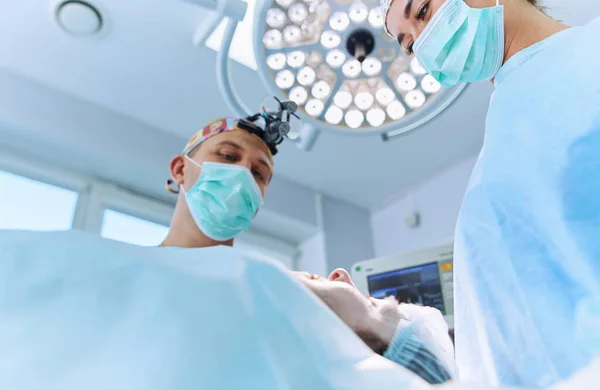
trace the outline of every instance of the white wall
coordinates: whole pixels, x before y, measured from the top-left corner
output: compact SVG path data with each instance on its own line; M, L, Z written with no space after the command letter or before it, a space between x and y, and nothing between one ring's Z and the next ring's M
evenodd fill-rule
M327 196L321 196L321 224L324 235L324 248L328 271L330 272L337 268L350 269L355 262L373 258L375 254L371 226L371 215L369 210L361 208L347 202Z
M477 157L472 157L452 167L416 188L408 195L392 203L373 211L371 218L374 245L376 257L409 251L443 243L451 240L454 234L455 225L466 186ZM406 217L413 211L419 212L421 218L419 227L414 228L408 228L405 222Z
M316 234L312 237L301 244L299 248L299 255L296 262L297 270L309 272L315 274L326 276L328 268L326 259L325 242L324 234L322 232Z

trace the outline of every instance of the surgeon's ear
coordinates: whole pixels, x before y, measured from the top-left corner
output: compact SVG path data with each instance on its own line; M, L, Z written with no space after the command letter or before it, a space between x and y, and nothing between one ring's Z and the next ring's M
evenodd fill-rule
M179 155L174 158L171 162L170 167L171 176L175 184L180 185L184 184L184 172L185 160L183 156Z

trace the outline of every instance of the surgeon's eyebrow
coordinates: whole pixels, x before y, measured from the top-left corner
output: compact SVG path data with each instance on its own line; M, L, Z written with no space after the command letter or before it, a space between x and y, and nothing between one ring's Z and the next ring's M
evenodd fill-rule
M215 145L215 147L226 146L224 145L229 146L237 150L243 151L245 150L242 146L237 143L233 141L227 140L223 140Z
M406 19L409 19L412 8L413 2L413 0L408 0L404 10L404 15Z

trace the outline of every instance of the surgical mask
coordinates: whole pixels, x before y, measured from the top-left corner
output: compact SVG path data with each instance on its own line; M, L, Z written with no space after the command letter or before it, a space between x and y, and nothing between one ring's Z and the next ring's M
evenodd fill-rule
M211 162L205 162L201 165L186 156L189 161L201 168L201 172L196 182L187 192L182 188L188 207L193 218L198 227L207 237L220 242L228 241L243 231L247 230L263 201L261 192L256 182L247 168L241 166Z
M470 7L462 0L447 0L439 9L430 22L416 41L413 49L422 66L439 82L445 87L450 87L460 83L491 79L501 67L504 55L504 9L497 0L495 7L479 9Z

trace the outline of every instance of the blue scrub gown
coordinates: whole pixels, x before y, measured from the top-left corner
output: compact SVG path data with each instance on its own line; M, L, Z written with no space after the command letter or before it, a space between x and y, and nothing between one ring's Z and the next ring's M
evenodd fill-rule
M484 380L496 384L546 387L572 374L587 364L597 351L592 341L600 335L600 327L589 321L599 318L588 311L600 295L600 18L585 26L565 30L516 54L501 68L495 80L495 90L490 104L483 147L469 183L458 220L455 245L455 325L457 364L462 378Z

